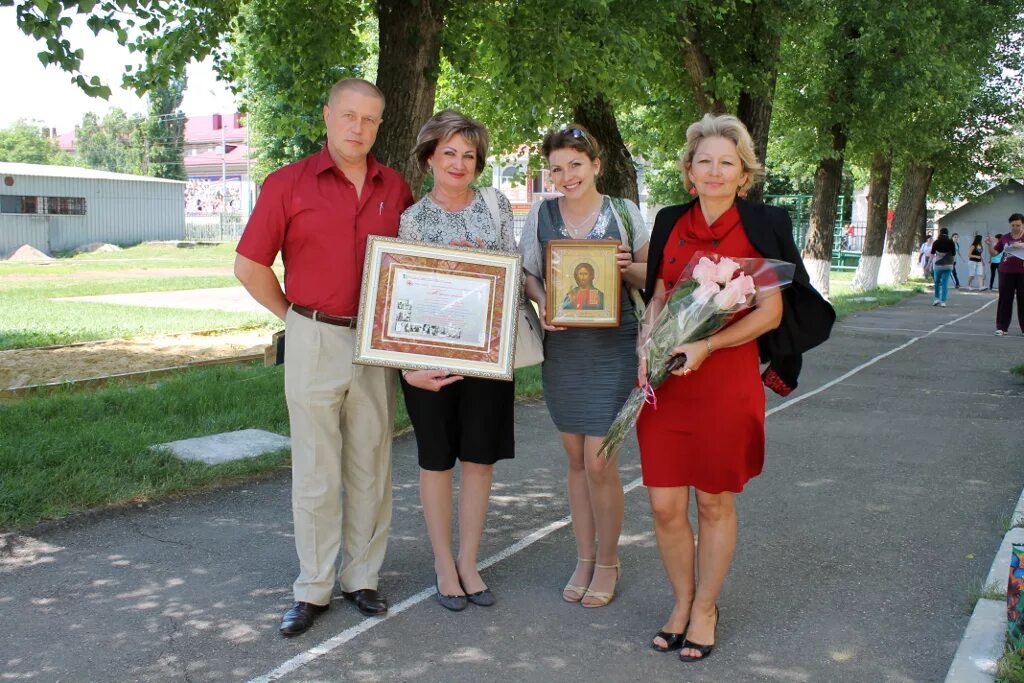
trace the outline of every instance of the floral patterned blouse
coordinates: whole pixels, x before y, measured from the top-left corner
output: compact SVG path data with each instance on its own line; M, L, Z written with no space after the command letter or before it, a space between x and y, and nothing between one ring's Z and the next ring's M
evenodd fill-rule
M495 193L498 208L500 228L496 226L481 190L475 190L473 199L468 206L459 211L451 212L439 207L427 194L401 214L398 237L403 240L416 241L445 245L457 240L468 240L475 243L477 238L484 239L486 249L505 252L515 252L517 248L514 232L512 208L508 199L500 192L487 188Z

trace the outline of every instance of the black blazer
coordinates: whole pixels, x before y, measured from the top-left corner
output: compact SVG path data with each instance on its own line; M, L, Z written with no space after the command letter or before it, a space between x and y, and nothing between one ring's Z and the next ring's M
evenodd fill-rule
M779 208L737 198L736 202L745 232L753 247L765 258L781 260L795 264L793 283L783 290L783 315L779 327L764 334L757 340L761 361L770 363L763 376L765 384L784 397L795 388L802 363L802 354L828 339L835 320L835 310L811 285L808 275L792 236L792 224L788 212ZM678 219L688 211L697 207L697 199L686 204L664 207L656 216L649 247L647 273L644 294L647 302L652 296L666 243Z

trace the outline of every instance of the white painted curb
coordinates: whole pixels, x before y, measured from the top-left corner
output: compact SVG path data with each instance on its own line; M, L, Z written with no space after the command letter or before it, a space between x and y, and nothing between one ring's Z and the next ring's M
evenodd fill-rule
M1004 651L1007 617L1005 600L980 599L976 605L945 679L946 683L990 683L995 680L996 663ZM1024 528L1014 527L1005 534L991 566L983 587L996 586L1004 590L1007 584L1010 555L1013 543L1024 543ZM1024 521L1024 490L1021 495L1011 520L1011 525Z

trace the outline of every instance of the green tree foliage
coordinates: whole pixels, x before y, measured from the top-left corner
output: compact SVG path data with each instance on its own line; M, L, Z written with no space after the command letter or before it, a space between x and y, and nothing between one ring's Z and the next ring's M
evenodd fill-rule
M185 141L184 134L186 117L179 109L183 98L186 79L173 79L168 86L156 87L149 92L149 114L143 125L143 136L147 148L145 165L150 175L167 179L186 180L186 174L183 161Z
M25 120L19 120L7 128L0 130L0 161L37 164L62 165L68 165L71 161L70 157L58 146L54 140L44 134L42 128Z
M239 92L247 118L255 161L253 175L259 181L276 168L313 152L324 143L325 133L321 110L331 85L340 78L367 75L361 65L367 58L370 47L366 40L367 5L357 0L341 0L324 6L304 0L247 0L241 4L235 21L231 44L233 59L227 71Z
M145 119L142 115L129 115L120 108L113 108L101 120L95 113L86 113L76 131L75 141L76 155L85 167L120 173L146 175L146 151L145 136L143 130Z

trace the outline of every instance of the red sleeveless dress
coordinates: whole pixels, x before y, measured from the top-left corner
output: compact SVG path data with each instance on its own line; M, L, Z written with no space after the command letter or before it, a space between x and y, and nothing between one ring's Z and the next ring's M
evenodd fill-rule
M643 483L649 487L671 487L692 486L707 493L740 492L748 481L762 472L765 443L765 395L760 375L757 343L755 339L739 347L715 350L696 371L684 377L672 375L656 390L657 404L646 404L638 417L637 432L640 449ZM735 204L709 227L698 204L679 219L665 246L658 276L669 291L677 284L684 266L688 264L695 252L704 251L736 258L760 258L748 240Z

